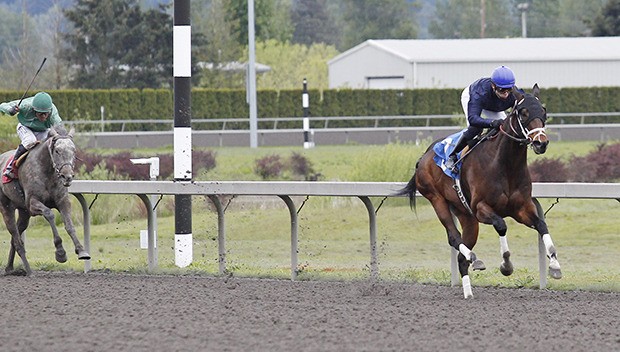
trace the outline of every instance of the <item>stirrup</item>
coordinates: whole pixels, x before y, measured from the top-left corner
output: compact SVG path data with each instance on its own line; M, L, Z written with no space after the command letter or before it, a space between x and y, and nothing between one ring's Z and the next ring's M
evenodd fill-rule
M451 156L449 156L444 164L446 168L452 171L456 171L456 165L458 160L456 156L454 158Z

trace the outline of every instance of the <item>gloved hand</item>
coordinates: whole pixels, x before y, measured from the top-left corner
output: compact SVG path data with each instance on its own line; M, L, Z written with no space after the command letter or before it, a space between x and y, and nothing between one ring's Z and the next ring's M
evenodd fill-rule
M9 111L9 114L12 115L14 115L20 111L18 110L20 110L18 105L13 106Z
M495 120L490 121L490 128L497 128L502 124L503 120L499 119L495 119Z

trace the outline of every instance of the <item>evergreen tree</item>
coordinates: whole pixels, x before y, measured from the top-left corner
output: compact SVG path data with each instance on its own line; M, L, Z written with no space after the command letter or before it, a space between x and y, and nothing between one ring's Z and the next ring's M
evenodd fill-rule
M314 43L336 44L337 40L338 30L331 19L327 11L326 0L299 0L294 2L291 12L291 19L293 23L294 30L292 42L296 43L310 45Z
M136 0L111 0L105 1L77 0L74 7L65 11L65 15L75 28L65 35L70 47L61 54L68 64L76 69L71 80L72 87L89 88L124 88L128 87L143 88L147 87L156 88L169 84L172 73L172 18L161 9L142 12Z
M592 29L592 34L595 36L620 36L620 0L608 0L607 4L604 7L599 14L590 25Z
M291 39L292 35L292 25L290 24L289 11L290 1L284 0L254 0L254 11L255 37L256 41L264 41L270 39L275 39L284 42ZM226 3L226 20L231 24L231 34L240 45L248 45L248 0L228 0Z
M508 3L502 0L484 0L484 21L481 15L481 0L438 0L436 4L436 18L430 22L429 31L434 38L443 39L488 38L498 38L512 36L516 36L518 27L517 23L512 10Z
M341 0L343 5L343 19L344 23L341 47L347 49L359 44L368 39L411 39L416 38L417 26L413 14L415 3L404 0Z

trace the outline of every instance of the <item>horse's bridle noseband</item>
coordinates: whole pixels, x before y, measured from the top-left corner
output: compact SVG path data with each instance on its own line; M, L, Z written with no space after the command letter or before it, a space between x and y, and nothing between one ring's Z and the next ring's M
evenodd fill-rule
M512 131L520 137L513 136L504 130L502 126L500 126L500 131L509 138L521 144L529 145L538 139L539 142L542 136L546 137L544 122L546 118L546 115L540 116L534 115L530 115L524 123L520 117L519 106L525 101L525 97L516 102L512 112L509 116L510 127ZM528 130L526 126L534 119L540 119L543 123L543 127L540 127ZM513 122L513 117L516 117L517 125L519 130L515 129ZM544 112L544 108L542 108L543 114Z

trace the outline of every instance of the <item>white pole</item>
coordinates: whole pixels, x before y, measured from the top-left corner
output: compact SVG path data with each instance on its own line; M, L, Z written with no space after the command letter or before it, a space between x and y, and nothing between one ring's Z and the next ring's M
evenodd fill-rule
M257 148L258 145L257 140L257 108L256 85L255 48L254 0L248 0L248 30L249 52L248 78L249 100L250 131L250 144L251 148Z

